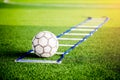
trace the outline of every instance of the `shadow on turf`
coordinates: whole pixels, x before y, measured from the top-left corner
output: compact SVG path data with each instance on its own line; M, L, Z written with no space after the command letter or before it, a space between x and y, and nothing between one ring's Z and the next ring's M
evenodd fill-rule
M35 53L30 53L30 54L26 55L27 52L25 52L23 51L23 52L16 52L16 51L5 52L1 55L1 58L3 61L12 61L13 62L15 60L21 57L23 57L22 59L31 59L31 60L56 60L59 59L61 55L55 55L53 57L45 58L44 57L40 57L35 54ZM24 56L24 57L23 56Z
M7 52L2 52L1 57L1 59L5 60L6 59L13 59L11 60L15 59L14 60L20 57L20 56L24 56L22 55L26 54L26 52L22 52L10 51L9 52L5 51ZM28 54L30 55L26 55L25 58L39 58L37 55L33 54Z

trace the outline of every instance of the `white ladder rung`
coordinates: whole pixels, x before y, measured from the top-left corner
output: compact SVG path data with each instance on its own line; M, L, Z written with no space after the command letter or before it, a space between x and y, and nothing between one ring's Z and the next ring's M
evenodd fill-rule
M90 21L88 22L100 23L104 21L105 20L100 19L102 20L98 19L100 20L94 20L96 19Z
M66 47L70 46L71 47L75 45L65 44L59 44L59 46L66 46Z
M64 35L73 35L78 36L76 35L81 36L90 35L88 33L68 33Z
M102 21L106 19L104 18L94 18L90 21L96 20L97 21Z
M85 26L79 25L76 27L88 28L96 28L98 26Z
M95 29L71 29L74 31L93 31Z
M57 61L47 60L33 60L27 59L24 59L20 60L15 60L15 62L23 62L36 63L57 63L55 64L59 63ZM60 61L60 63L61 63L61 62Z
M83 40L80 38L58 38L58 40Z
M65 52L57 52L54 54L63 54Z
M30 53L35 53L34 50Z

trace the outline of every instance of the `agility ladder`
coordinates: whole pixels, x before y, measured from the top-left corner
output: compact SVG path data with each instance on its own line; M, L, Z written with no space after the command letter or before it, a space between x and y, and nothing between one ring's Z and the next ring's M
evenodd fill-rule
M60 64L62 61L65 55L67 54L75 48L80 44L85 41L85 40L91 36L101 27L102 27L102 25L106 23L109 19L108 17L96 18L88 17L86 20L81 23L77 25L72 27L64 32L58 35L57 37L60 42L60 40L67 41L65 40L70 41L77 41L74 45L68 44L59 44L59 47L71 47L66 50L67 51L62 52L58 52L55 54L61 54L60 58L56 60L37 60L23 59L23 58L31 53L35 53L34 52L33 50L30 50L26 53L15 60L15 62L25 62L40 63L56 63ZM60 38L64 36L64 35L73 36L85 36L82 38ZM82 32L88 32L86 33L80 33Z

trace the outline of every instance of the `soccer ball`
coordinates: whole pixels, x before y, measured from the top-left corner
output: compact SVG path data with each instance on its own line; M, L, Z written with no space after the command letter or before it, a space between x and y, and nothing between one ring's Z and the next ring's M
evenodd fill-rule
M33 38L32 42L32 46L33 50L37 56L38 55L40 57L49 57L53 56L56 52L58 48L58 40L54 34L48 31L44 31L39 33Z

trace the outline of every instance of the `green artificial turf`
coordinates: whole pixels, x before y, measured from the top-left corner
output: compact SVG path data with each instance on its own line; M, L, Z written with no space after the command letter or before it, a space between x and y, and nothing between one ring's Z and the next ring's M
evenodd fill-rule
M120 18L120 9L103 8L65 8L43 7L37 6L39 7L33 7L17 5L5 4L1 3L0 10L0 80L69 80L119 80L120 78L120 51L119 53L120 47L120 22L119 24ZM78 24L87 18L88 16L95 17L109 16L110 20L92 36L72 51L68 55L67 54L63 60L62 64L52 64L30 63L15 63L14 60L25 53L26 52L31 49L32 41L31 41L34 36L35 35L39 32L45 30L50 31L57 35L62 32L71 27L77 24ZM36 55L33 54L28 56L25 58L36 59L41 59L36 56ZM58 55L48 59L56 59L60 56ZM59 49L63 51L67 49L65 48L63 49Z

